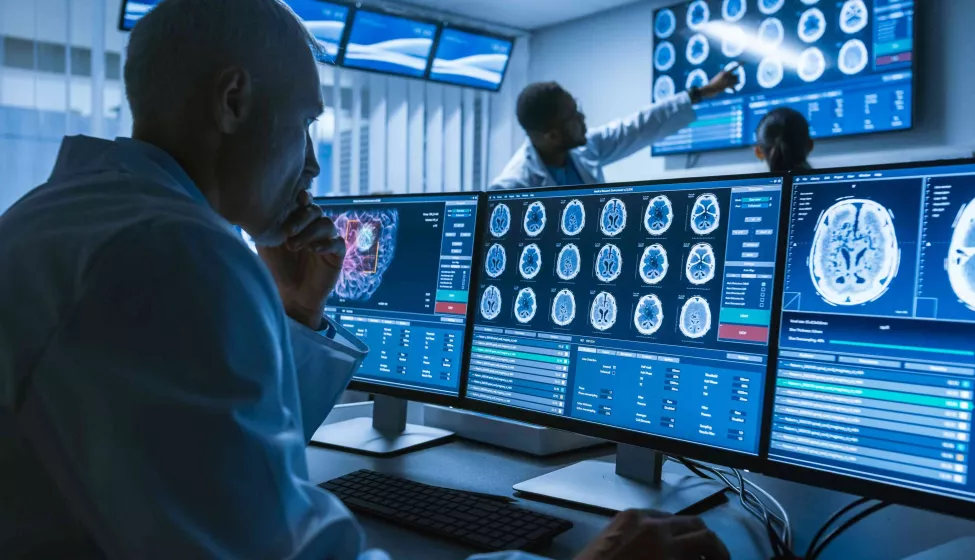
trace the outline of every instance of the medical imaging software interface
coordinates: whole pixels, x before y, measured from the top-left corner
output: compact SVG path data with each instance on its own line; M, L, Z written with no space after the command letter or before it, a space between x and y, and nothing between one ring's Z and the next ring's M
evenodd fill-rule
M459 395L478 198L473 193L388 199L316 199L346 240L347 253L338 281L327 303L326 313L368 345L371 350L356 375L356 379L394 386L455 395Z
M701 86L736 61L742 63L737 72L740 83L736 88L697 106L697 122L654 145L653 154L670 154L747 146L754 143L754 132L761 118L775 108L786 106L799 110L810 123L813 136L818 138L906 129L912 126L914 51L914 0L695 0L654 12L653 98L656 103L693 86Z
M423 22L386 14L359 9L355 13L343 61L344 66L414 77L423 77L426 72L438 26L433 23Z
M770 448L770 459L910 488L975 501L975 480L970 477L975 345L975 164L943 167L801 176L795 179L785 264L784 296Z
M488 225L484 238L467 391L469 398L751 454L758 454L782 185L781 177L648 186L608 186L571 190L489 194Z

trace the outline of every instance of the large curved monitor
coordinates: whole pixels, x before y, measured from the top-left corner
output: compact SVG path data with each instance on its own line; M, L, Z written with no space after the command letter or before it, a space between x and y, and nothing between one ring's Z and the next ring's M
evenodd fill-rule
M758 458L772 312L776 254L784 178L765 175L722 179L596 186L489 193L482 239L465 405L486 412L610 439L652 446L657 449L739 464Z

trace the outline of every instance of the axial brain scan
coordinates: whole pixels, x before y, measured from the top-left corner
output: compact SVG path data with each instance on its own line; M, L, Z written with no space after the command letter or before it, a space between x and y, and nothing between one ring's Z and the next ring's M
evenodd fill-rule
M859 39L851 39L844 44L840 51L838 59L840 70L847 75L854 75L859 73L867 67L869 60L869 56L866 45Z
M612 198L605 203L600 216L600 228L603 234L612 237L619 235L624 229L626 225L627 215L627 211L624 203L619 198Z
M337 230L344 233L346 248L346 255L333 293L341 298L356 301L368 301L381 285L383 276L391 264L395 253L399 218L397 210L349 210L333 218Z
M612 244L606 244L598 251L595 267L596 276L600 281L608 283L613 281L620 276L622 268L622 254L618 247Z
M634 314L634 324L640 334L647 336L655 334L661 327L663 320L663 310L661 302L657 295L651 294L642 297L638 302Z
M696 31L703 29L710 19L710 8L705 0L696 0L689 5L687 12L686 23L691 30Z
M658 71L665 72L671 69L676 62L676 51L672 43L665 41L661 41L655 49L654 58L654 66Z
M762 60L759 65L757 73L757 82L764 88L769 89L778 86L784 78L784 66L780 59L770 57Z
M868 9L863 0L847 0L843 5L840 15L840 26L843 32L849 34L855 34L862 30L867 26L869 19L869 14Z
M705 86L708 82L708 77L706 72L702 69L698 68L691 71L688 76L686 84L686 88L689 89L693 87L697 87L699 88Z
M533 319L537 310L537 300L534 291L530 288L524 288L517 294L515 302L515 318L521 323L528 323Z
M563 212L561 220L561 228L564 234L568 236L576 236L584 229L586 218L585 209L583 204L579 199L574 199L567 204Z
M648 233L655 236L662 235L668 231L672 224L673 220L673 207L669 198L665 195L658 195L649 201L644 218L644 226Z
M758 32L758 40L763 50L770 51L777 48L783 43L785 34L784 27L781 21L773 16L765 20L760 24Z
M785 0L759 0L758 5L759 11L765 15L769 15L773 14L777 12L783 7Z
M505 235L508 231L510 227L511 215L509 207L503 203L497 205L492 212L490 219L490 231L494 237L500 237Z
M602 331L608 330L615 324L617 316L617 305L615 297L611 294L607 292L601 292L594 297L590 312L590 321L592 326L596 329Z
M494 286L489 286L483 293L480 304L480 311L483 317L488 320L494 320L501 313L502 301L500 290Z
M695 296L688 299L684 304L681 311L679 322L679 327L682 333L687 337L693 339L701 338L707 334L711 327L711 312L708 302L703 297Z
M722 9L722 17L727 21L732 22L736 22L742 19L746 13L747 9L745 0L723 0Z
M665 278L669 268L668 256L665 248L659 244L652 244L645 249L641 258L639 272L642 279L646 284L653 285L657 284Z
M798 71L800 78L806 82L813 82L817 80L822 76L826 69L826 60L821 50L815 47L810 47L803 52L800 56Z
M696 199L691 212L690 224L693 232L698 235L707 235L712 233L718 228L721 214L719 204L716 196L710 193L701 195Z
M568 244L562 248L558 255L557 264L557 274L561 279L566 281L574 279L579 273L581 269L581 257L578 247L574 244Z
M694 65L699 65L707 59L710 53L710 45L707 38L704 34L699 33L692 36L688 42L686 50L686 57L689 62Z
M743 53L748 45L750 38L742 27L731 27L722 39L722 54L727 57L732 58L737 57Z
M485 270L491 278L497 278L503 273L506 265L506 252L503 246L499 244L494 244L488 251L485 260Z
M519 263L519 271L522 277L526 279L532 279L536 277L541 269L542 263L541 251L537 245L533 243L525 247L522 252Z
M712 246L707 243L700 243L692 247L687 260L685 274L688 281L695 285L702 285L707 283L715 277L716 259Z
M885 207L871 200L852 199L837 202L822 214L816 227L809 262L810 272L813 284L821 297L831 304L847 306L863 304L879 299L888 289L896 274L900 258L893 217Z
M546 224L547 219L545 206L540 202L536 201L529 205L525 214L523 224L525 232L531 237L535 237L541 234Z
M806 43L813 43L819 40L825 33L827 24L825 16L822 11L817 8L812 8L805 11L800 18L798 26L798 34L801 40Z
M956 219L946 261L946 266L951 287L958 299L975 312L975 258L975 204L975 200L971 200L964 208Z
M658 38L665 39L671 36L676 29L677 22L676 17L673 11L669 9L664 9L659 11L655 20L654 30Z
M674 95L676 90L676 84L671 76L663 75L656 79L653 93L655 102L659 102L668 99Z
M576 313L576 302L573 294L569 289L564 289L557 293L553 300L552 309L552 320L559 326L563 327L569 325L575 319Z

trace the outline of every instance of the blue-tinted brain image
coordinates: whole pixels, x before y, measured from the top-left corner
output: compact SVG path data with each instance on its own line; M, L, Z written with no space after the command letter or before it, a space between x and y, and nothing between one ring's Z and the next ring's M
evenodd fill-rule
M676 17L674 13L671 9L662 9L657 14L655 19L654 30L657 37L663 39L670 37L676 29Z
M658 236L667 232L671 226L673 221L673 207L669 198L664 195L659 195L650 200L647 207L644 218L644 227L650 235Z
M600 331L604 331L610 328L615 324L618 310L616 300L614 296L607 292L601 292L594 297L590 312L590 322L593 327Z
M483 317L487 320L494 320L500 314L502 305L502 299L500 291L496 286L489 286L483 293L480 303L480 311Z
M569 325L575 319L576 313L576 302L573 294L569 289L564 289L557 293L552 304L552 319L555 324L562 327Z
M887 208L871 200L851 199L837 202L822 214L816 227L809 262L812 282L820 296L830 304L844 306L858 305L877 300L885 294L897 273L900 257L893 217Z
M758 40L762 49L768 51L778 48L784 42L784 26L779 19L773 17L765 19L760 25L758 32Z
M667 253L664 247L659 244L652 244L645 249L641 258L639 272L642 279L646 284L655 285L662 281L666 276L669 269L669 261Z
M686 84L686 88L689 89L693 87L703 87L708 84L709 79L706 72L702 69L700 68L693 70L689 73Z
M581 269L581 256L578 247L574 244L568 244L562 248L558 255L557 264L557 274L561 279L566 281L574 279L579 273Z
M822 11L817 8L812 8L803 12L798 25L798 34L801 40L806 43L813 43L819 40L825 33L827 25L826 18Z
M821 50L815 47L810 47L803 52L800 56L798 69L798 73L801 79L806 82L813 82L817 80L822 76L826 69L826 60Z
M859 39L851 39L844 44L840 51L838 58L839 69L846 75L854 75L859 73L865 69L869 60L869 56L866 45Z
M490 231L494 237L500 237L506 234L510 228L511 216L510 210L508 206L502 203L497 205L492 212L490 220Z
M693 339L701 338L707 334L710 330L712 321L710 308L707 300L699 296L695 296L688 299L683 306L679 320L679 327L684 336Z
M762 87L767 89L776 87L781 83L784 77L784 66L781 60L774 57L768 57L760 61L756 77L758 82Z
M711 281L715 277L716 264L716 260L712 245L705 243L699 243L692 247L687 261L685 271L687 280L695 285L702 285Z
M506 265L506 252L504 247L499 244L494 244L488 251L485 260L485 270L491 278L497 278L503 273Z
M530 237L535 237L541 234L546 224L547 219L545 207L540 201L534 201L528 207L524 219L524 230Z
M710 44L707 38L704 34L699 33L692 36L688 42L686 50L686 57L689 62L694 65L702 64L708 57L710 53Z
M676 89L676 85L674 81L670 76L662 75L655 82L653 93L654 101L656 102L660 102L670 98L675 94Z
M676 61L676 50L673 45L673 44L667 41L661 41L654 50L654 65L657 70L661 72L665 72L671 69L674 65Z
M713 194L708 193L699 196L696 200L692 208L690 223L693 232L698 235L707 235L713 233L719 226L721 213L717 197Z
M350 210L331 217L337 230L343 233L346 246L346 254L333 294L345 300L360 301L369 301L382 284L383 277L391 264L395 254L399 221L397 210Z
M842 7L840 15L840 26L843 32L847 34L852 34L857 33L865 28L868 23L869 17L868 9L863 0L847 0Z
M584 228L586 220L585 208L582 202L578 199L574 199L567 204L563 212L561 220L561 228L564 234L568 236L576 236L581 233Z
M747 9L745 0L724 0L722 7L722 17L727 21L735 22L740 20L746 14Z
M534 279L538 274L542 265L542 259L539 247L535 244L530 244L523 249L519 263L519 271L522 277L526 279Z
M620 199L613 198L605 203L600 216L600 228L603 234L611 237L619 235L624 229L626 225L627 213L625 205Z
M762 13L766 15L770 15L776 13L783 7L785 0L759 0L758 5L759 9Z
M654 294L650 294L642 297L638 302L634 314L634 324L640 334L647 336L655 334L660 328L663 322L663 309L660 299Z
M961 302L975 312L975 258L975 204L975 200L971 200L960 212L953 225L953 232L946 261L946 268L952 290Z
M515 302L515 318L521 323L528 323L533 319L537 310L537 300L534 291L530 288L524 288L517 294Z
M697 31L704 28L710 19L710 8L705 0L696 0L688 6L686 21L688 27L692 30Z
M608 283L613 281L620 276L622 268L622 257L620 249L612 244L606 244L598 251L595 267L596 276L600 281Z

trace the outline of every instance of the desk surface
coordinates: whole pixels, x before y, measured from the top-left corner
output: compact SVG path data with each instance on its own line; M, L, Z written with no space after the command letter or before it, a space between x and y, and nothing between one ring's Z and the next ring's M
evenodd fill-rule
M364 468L407 478L428 484L503 495L513 495L512 485L585 459L600 458L612 461L613 448L608 446L592 450L541 459L465 441L455 441L444 445L385 459L361 456L315 447L307 449L311 480L321 482ZM895 505L882 511L860 523L832 544L822 558L849 560L891 560L900 559L963 536L975 535L975 523ZM848 495L751 474L751 479L776 497L788 511L792 521L796 550L803 552L816 531L830 514L854 498ZM396 560L464 559L475 551L430 538L373 518L361 517L370 547L384 549ZM725 542L735 559L769 559L770 551L763 527L734 501L703 515L704 520ZM608 517L527 500L519 500L520 506L571 520L576 527L556 539L552 547L539 553L556 560L570 560L606 525Z

